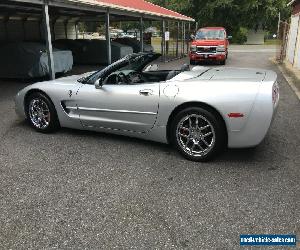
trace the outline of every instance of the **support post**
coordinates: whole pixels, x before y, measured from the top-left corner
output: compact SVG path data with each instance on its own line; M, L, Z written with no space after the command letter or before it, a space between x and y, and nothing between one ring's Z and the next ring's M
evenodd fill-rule
M26 25L25 24L27 20L27 17L26 17L22 19L22 24L23 38L24 42L26 39Z
M187 42L187 54L189 54L190 41L191 33L191 24L189 21L188 25L188 29L187 40L186 38Z
M105 15L106 32L106 40L107 54L108 64L110 65L112 63L111 52L111 45L110 30L109 31L110 23L110 11L108 8L107 11Z
M68 31L67 33L68 20L65 20L64 22L64 26L65 38L68 39Z
M180 24L181 23L177 22L177 30L176 45L176 58L180 57L179 56L179 40L180 28Z
M166 26L164 18L162 21L162 39L161 46L162 58L165 63L166 60L166 52L165 54L166 44L165 38Z
M169 40L167 41L166 39L166 55L169 55L169 49L170 51L169 44ZM166 32L170 32L169 21L167 21L166 24Z
M6 18L5 16L3 23L4 21L4 26L5 40L8 41L9 39L8 28L9 16L7 16Z
M78 39L78 21L76 21L75 24L75 29L76 39Z
M277 40L279 37L280 26L281 18L281 14L279 11L278 15L278 19L277 32Z
M40 40L43 40L43 30L42 30L44 26L43 23L44 23L43 20L44 18L43 17L41 18L40 19L38 23L39 25L39 36Z
M51 25L51 27L52 33L51 33L53 37L53 41L57 40L56 39L55 34L55 26L58 18L56 17L52 20Z
M50 23L49 16L49 9L48 2L45 1L43 5L43 13L44 23L46 43L46 47L48 59L49 73L50 79L53 80L55 79L54 63L53 54L52 44L51 33Z
M185 52L185 24L186 23L182 22L182 56L184 56Z
M144 50L144 25L143 18L141 15L140 20L140 51L143 52Z

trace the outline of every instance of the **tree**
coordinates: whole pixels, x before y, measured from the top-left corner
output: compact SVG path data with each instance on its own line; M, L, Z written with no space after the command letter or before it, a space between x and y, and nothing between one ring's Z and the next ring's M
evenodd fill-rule
M185 0L150 0L154 3L192 17L198 22L200 26L224 26L231 34L239 31L242 26L249 29L254 29L261 26L266 30L273 32L277 30L277 22L278 14L280 11L283 18L288 18L290 14L290 9L286 7L288 0Z

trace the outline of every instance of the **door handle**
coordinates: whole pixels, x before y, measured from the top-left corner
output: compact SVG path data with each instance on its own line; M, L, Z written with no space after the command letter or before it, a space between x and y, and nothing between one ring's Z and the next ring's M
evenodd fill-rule
M141 90L139 91L140 95L148 96L153 94L153 90L149 89L143 89L145 90Z

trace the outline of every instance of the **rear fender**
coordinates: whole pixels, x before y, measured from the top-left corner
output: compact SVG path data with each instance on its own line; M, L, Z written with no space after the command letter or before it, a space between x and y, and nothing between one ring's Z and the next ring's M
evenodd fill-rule
M164 95L165 91L161 91L160 110L158 118L158 125L166 126L169 116L176 107L187 102L204 103L216 109L223 118L226 124L228 131L238 131L242 130L246 123L253 107L260 86L260 82L251 81L247 82L243 80L244 82L226 80L220 81L204 81L200 83L195 80L190 80L189 82L181 83L180 85L180 89L176 97L171 97ZM242 114L242 117L229 117L233 113ZM162 85L162 90L167 86Z

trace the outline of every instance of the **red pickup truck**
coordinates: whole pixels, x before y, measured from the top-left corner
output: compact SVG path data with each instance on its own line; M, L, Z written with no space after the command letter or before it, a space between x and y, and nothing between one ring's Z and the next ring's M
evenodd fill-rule
M218 62L223 65L227 64L225 63L228 56L228 49L230 36L227 37L226 29L222 27L206 27L198 30L195 37L191 44L190 49L189 58L190 56L190 64L193 65L201 61L213 61Z

